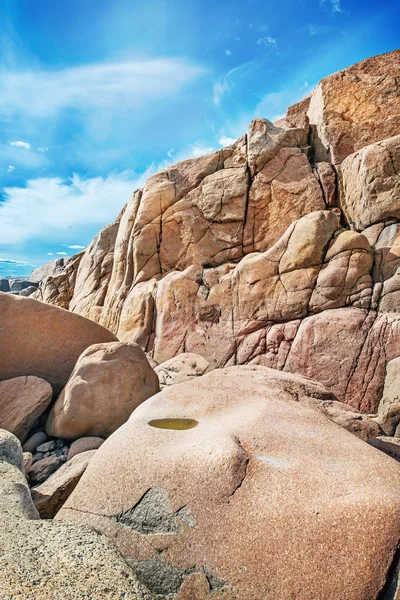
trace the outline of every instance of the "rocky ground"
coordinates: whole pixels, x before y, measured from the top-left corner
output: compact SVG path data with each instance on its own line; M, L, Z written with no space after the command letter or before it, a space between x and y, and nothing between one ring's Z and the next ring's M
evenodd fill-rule
M321 81L310 97L289 108L285 118L274 124L260 118L251 123L248 133L232 145L213 154L179 163L151 177L142 189L135 192L115 223L104 228L84 251L68 260L53 261L32 274L30 282L1 284L0 300L0 543L2 558L0 599L105 598L191 600L400 600L400 50L366 60Z

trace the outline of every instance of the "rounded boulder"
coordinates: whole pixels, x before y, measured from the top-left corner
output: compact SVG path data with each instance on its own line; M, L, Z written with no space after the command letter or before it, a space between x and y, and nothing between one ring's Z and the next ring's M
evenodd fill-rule
M71 440L86 436L107 437L127 421L133 411L145 400L159 391L159 381L157 375L150 366L142 349L136 344L117 342L105 344L95 344L90 347L80 356L68 382L50 412L45 428L48 436Z

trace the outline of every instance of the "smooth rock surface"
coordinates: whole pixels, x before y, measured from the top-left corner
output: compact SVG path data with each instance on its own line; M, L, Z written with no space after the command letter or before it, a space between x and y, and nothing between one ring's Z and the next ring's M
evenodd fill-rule
M50 412L45 428L48 435L72 440L85 436L97 436L105 438L126 422L135 408L145 400L159 391L159 382L156 374L149 364L143 351L138 345L118 342L104 344L95 344L83 352L76 364L69 380Z
M16 297L9 294L0 293L0 380L21 376L33 375L44 379L50 383L56 393L60 391L65 384L80 354L91 344L112 341L116 339L112 333L90 320L33 299Z
M23 451L26 452L31 452L31 453L35 452L38 446L46 442L48 438L47 434L43 431L36 431L33 435L29 437L23 445Z
M322 385L308 379L259 367L246 366L217 370L189 382L166 388L138 408L131 417L98 451L75 490L56 518L89 524L110 537L152 593L178 595L184 586L198 585L204 592L205 574L209 583L209 594L204 598L224 597L246 600L250 598L342 600L362 600L376 598L382 590L400 538L400 465L330 421L312 406L322 401L335 399Z
M78 439L73 442L70 447L68 452L67 459L69 461L75 456L81 453L89 451L98 449L104 442L103 438L91 436L92 437L83 437Z
M53 392L51 385L43 379L32 376L26 377L17 377L0 382L0 427L11 432L19 438L22 443L25 442L31 428L37 419L47 408L52 398Z

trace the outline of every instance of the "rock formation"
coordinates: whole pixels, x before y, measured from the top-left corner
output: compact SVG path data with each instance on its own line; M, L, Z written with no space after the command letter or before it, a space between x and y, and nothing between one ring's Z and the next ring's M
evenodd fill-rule
M104 227L84 251L71 258L54 261L33 273L30 281L0 280L0 425L10 432L0 431L0 548L2 556L1 598L124 598L131 600L400 600L400 485L400 51L395 51L360 63L324 79L308 97L289 108L285 117L274 124L262 118L253 120L246 135L217 152L170 166L149 178L143 188L134 192L114 223Z
M287 600L295 597L299 600L320 599L363 600L376 598L383 588L391 583L391 566L400 537L400 465L328 420L315 407L333 398L322 385L299 376L255 366L243 366L217 370L188 382L168 387L139 407L130 418L96 453L80 482L56 518L92 526L112 539L140 579L152 593L179 599L211 600L216 597L243 600L254 598ZM186 595L185 589L191 585L195 576L202 587L201 595Z
M212 154L173 165L151 177L142 190L136 191L114 225L105 227L82 256L69 309L92 318L115 333L123 341L136 342L160 364L184 352L200 354L215 368L227 365L254 363L307 375L325 383L339 399L366 413L377 412L384 384L386 364L400 355L400 274L400 195L400 100L398 90L400 71L400 50L363 61L323 80L309 97L289 109L286 117L275 125L261 118L253 121L247 134L230 146Z
M72 313L30 298L21 298L5 293L0 293L0 312L1 316L0 333L0 380L9 379L14 377L31 375L42 378L51 384L57 394L64 386L79 356L86 348L95 343L115 341L115 336L97 324Z

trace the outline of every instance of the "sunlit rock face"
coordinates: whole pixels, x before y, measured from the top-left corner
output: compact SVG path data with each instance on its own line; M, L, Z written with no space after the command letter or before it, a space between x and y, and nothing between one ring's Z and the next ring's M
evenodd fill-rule
M274 125L265 119L254 119L247 133L230 146L209 155L176 164L150 177L142 190L136 190L115 223L102 230L82 256L77 273L66 277L73 292L68 307L110 329L121 341L137 343L159 364L186 352L204 356L211 368L254 363L287 371L298 372L320 380L342 400L365 412L376 412L382 393L387 362L400 356L400 226L399 173L400 101L399 88L400 50L366 60L321 81L310 97L289 108L287 116ZM48 295L41 287L42 298L54 304L62 297L50 289Z
M328 419L320 410L325 404L332 405L333 396L321 384L300 376L249 365L217 370L188 382L167 387L135 410L128 422L115 432L98 450L76 488L56 518L89 525L110 538L141 581L155 597L183 600L247 600L251 598L345 600L363 600L377 598L384 586L393 583L391 565L400 536L400 465Z

